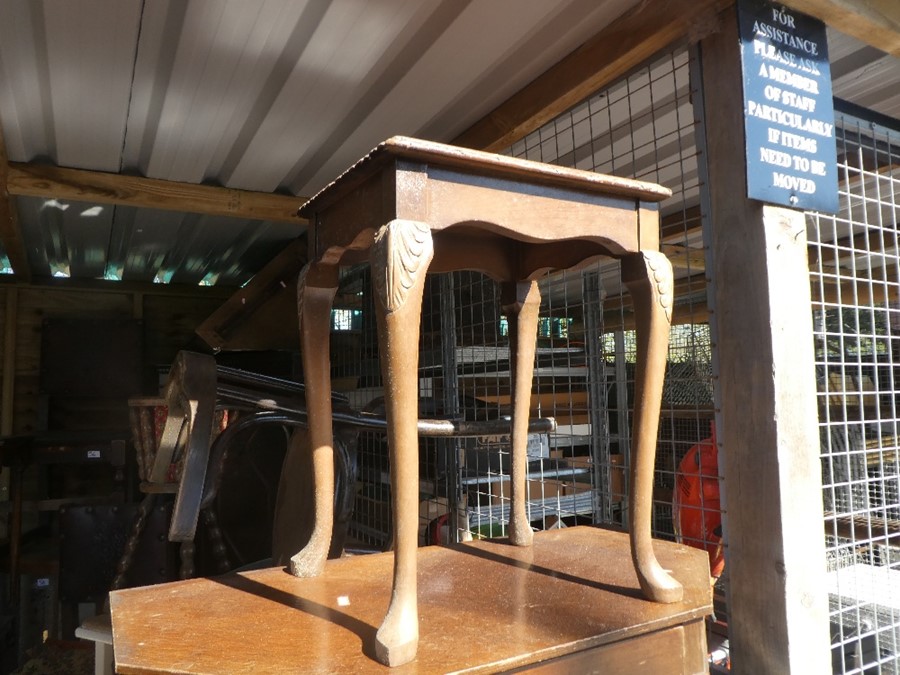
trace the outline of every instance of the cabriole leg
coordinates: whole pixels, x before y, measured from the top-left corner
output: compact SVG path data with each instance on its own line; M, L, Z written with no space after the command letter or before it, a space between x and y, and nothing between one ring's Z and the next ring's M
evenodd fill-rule
M338 283L336 267L309 264L301 271L298 281L298 312L300 324L301 351L308 416L308 431L313 463L315 520L312 533L306 546L290 558L290 573L299 577L318 576L323 570L330 546L334 515L334 474L330 358L330 342L331 310Z
M398 666L415 658L418 640L416 565L419 472L417 423L418 413L417 363L421 306L426 272L433 255L433 246L430 228L416 221L394 220L380 229L374 243L371 259L380 355L384 386L389 448L394 542L394 575L390 606L376 637L376 658L387 666Z
M541 297L536 281L503 283L501 287L501 306L509 321L509 340L512 392L511 464L510 468L511 502L511 512L508 535L511 543L520 546L532 545L533 535L526 509L527 439L539 310Z
M642 590L647 598L657 602L667 603L681 601L683 594L683 587L659 565L652 546L651 527L653 479L660 409L666 363L673 298L673 280L671 264L661 252L645 251L624 258L622 262L622 278L632 296L635 310L637 346L632 441L632 462L629 504L632 557Z

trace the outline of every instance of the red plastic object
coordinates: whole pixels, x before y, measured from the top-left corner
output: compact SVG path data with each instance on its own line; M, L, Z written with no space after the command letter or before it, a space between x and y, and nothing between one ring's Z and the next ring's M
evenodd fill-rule
M711 436L692 447L680 462L676 475L676 486L673 497L673 514L677 540L681 543L705 550L709 554L711 577L715 580L723 573L725 561L722 543L721 514L715 423L711 423Z

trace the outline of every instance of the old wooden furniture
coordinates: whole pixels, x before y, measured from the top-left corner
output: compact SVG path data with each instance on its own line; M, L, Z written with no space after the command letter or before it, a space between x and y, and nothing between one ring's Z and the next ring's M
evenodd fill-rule
M174 361L165 388L165 398L129 398L133 436L144 499L113 588L122 588L130 559L156 494L176 495L168 539L182 544L182 579L193 575L193 541L201 514L212 534L219 531L213 506L229 451L248 430L274 426L286 429L304 429L309 425L304 385L252 372L221 366L209 355L181 350ZM355 447L357 430L386 430L385 418L352 410L346 396L331 391L331 419L340 442L334 445L338 518L331 533L332 555L340 555L353 502L356 468ZM309 539L309 532L295 525L305 521L305 499L312 489L303 490L310 473L306 467L309 451L305 435L290 444L281 475L276 516L276 564L283 562ZM509 428L508 420L474 421L421 419L416 421L417 434L430 437L469 436L499 433ZM556 429L552 417L529 420L528 433L545 433ZM219 540L212 550L219 550L220 573L229 570L223 542ZM301 487L293 490L282 489L288 485ZM0 439L0 456L4 446Z
M672 301L672 266L658 250L658 208L655 204L671 194L660 186L395 136L380 145L303 206L299 214L309 219L310 262L300 273L298 296L303 361L316 480L316 522L310 543L292 559L291 571L298 576L321 575L329 546L332 514L332 435L328 346L331 310L341 264L369 260L372 271L388 425L395 554L394 585L389 608L377 636L377 659L394 666L415 658L418 636L416 577L418 466L416 426L419 320L425 273L466 269L480 271L501 282L501 304L509 319L513 409L511 479L512 514L508 532L512 543L526 547L533 540L524 498L526 434L540 296L536 280L548 271L573 268L605 255L621 259L623 280L633 296L638 335L631 512L633 559L644 594L658 602L679 600L683 589L658 565L651 546L650 525L653 464Z
M420 620L429 637L423 640L416 659L390 672L410 673L573 672L684 674L706 672L705 617L712 611L706 552L663 541L654 544L661 563L684 583L683 599L667 605L644 600L631 561L627 534L584 526L536 533L533 547L516 547L503 542L482 541L445 547L431 546L420 549L418 570ZM319 578L296 578L277 568L113 592L111 602L116 673L356 673L389 672L373 660L376 629L391 591L392 554L386 553L331 560Z

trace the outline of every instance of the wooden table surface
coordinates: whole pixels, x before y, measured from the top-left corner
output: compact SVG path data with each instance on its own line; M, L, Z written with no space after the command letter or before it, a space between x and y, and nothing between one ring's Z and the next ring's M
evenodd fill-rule
M323 576L297 579L280 567L119 591L110 594L117 673L399 673L496 672L595 647L703 618L712 611L707 553L668 542L654 541L659 560L685 587L684 601L666 605L642 599L625 534L593 527L575 527L537 533L532 548L515 547L500 541L481 541L447 547L420 548L418 559L419 650L415 661L392 669L373 661L374 636L390 597L392 553L343 558L328 562Z

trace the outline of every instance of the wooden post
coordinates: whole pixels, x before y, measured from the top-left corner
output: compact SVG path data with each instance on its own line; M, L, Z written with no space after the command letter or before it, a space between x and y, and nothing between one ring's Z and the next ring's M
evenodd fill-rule
M3 335L2 392L0 399L0 435L9 436L13 434L14 397L18 296L18 288L8 288L6 292ZM18 554L18 533L14 542L11 533L21 527L21 505L14 505L11 518L5 519L0 526L10 543L10 598L14 605L18 603L18 587L15 582ZM13 491L12 471L19 471L19 468L0 467L0 501L21 501L21 490Z
M4 337L2 387L2 404L0 404L0 435L7 436L13 434L14 390L16 354L16 338L18 298L18 291L15 287L6 290L6 303L4 319Z
M740 55L736 15L733 8L724 13L721 29L701 42L701 60L707 140L710 201L712 270L723 426L718 435L725 496L729 624L734 673L818 673L831 671L825 568L826 564L811 309L805 218L801 212L769 206L747 199Z

